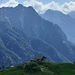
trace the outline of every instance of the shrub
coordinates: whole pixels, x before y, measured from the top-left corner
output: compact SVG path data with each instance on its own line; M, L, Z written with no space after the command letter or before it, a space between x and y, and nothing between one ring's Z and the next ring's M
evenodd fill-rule
M24 68L26 72L36 72L41 71L40 67L39 67L38 63L34 62L29 62L31 63L27 63L25 66L25 68Z

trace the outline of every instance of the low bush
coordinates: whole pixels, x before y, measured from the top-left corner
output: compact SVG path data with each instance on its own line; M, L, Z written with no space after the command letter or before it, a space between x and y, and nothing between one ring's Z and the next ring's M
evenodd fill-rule
M28 63L26 64L24 69L25 69L26 72L36 72L41 71L41 69L38 64L39 63L33 62Z

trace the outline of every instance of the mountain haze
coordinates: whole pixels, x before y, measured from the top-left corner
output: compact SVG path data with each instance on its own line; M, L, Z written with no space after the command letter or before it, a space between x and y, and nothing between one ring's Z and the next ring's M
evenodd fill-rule
M43 15L41 15L43 18L47 20L56 24L58 24L58 25L63 31L66 35L69 41L70 41L75 44L75 33L74 35L75 29L75 18L74 20L71 16L63 14L62 12L58 11L51 10L47 10Z
M75 11L73 11L68 14L69 15L73 18L75 19Z

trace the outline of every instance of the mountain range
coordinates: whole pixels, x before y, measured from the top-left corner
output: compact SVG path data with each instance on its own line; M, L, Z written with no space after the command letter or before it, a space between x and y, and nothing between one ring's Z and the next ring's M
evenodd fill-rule
M68 14L69 15L73 18L75 19L75 11L73 11Z
M58 25L66 35L68 40L75 44L75 33L74 35L75 29L75 19L70 16L68 13L68 15L61 13L63 12L51 10L47 10L43 15L41 15L43 18L47 20L56 24L58 24Z
M32 7L24 7L23 5L19 4L18 6L14 8L12 7L6 7L0 8L0 65L10 66L11 65L16 65L24 62L29 61L35 57L35 56L39 56L43 55L47 57L48 59L48 61L57 62L74 62L75 58L74 53L75 55L75 45L69 41L68 41L66 36L59 26L58 25L44 19L37 13L36 12Z

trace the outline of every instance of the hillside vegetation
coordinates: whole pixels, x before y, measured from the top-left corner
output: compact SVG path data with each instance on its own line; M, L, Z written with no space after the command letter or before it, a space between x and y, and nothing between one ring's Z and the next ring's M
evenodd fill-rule
M58 63L44 62L26 62L28 63L24 63L24 64L13 67L6 68L2 70L0 70L0 75L75 75L75 64L67 63L62 63L56 64Z

